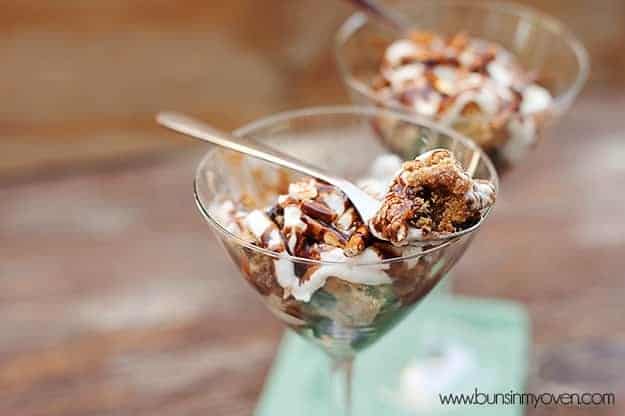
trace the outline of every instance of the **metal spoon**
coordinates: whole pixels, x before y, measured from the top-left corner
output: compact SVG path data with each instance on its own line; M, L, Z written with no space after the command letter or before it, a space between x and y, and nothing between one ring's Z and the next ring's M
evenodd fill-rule
M236 137L228 133L220 131L201 121L185 115L172 112L159 112L156 117L157 122L163 126L173 130L238 152L243 153L324 181L340 189L349 199L366 224L374 217L380 205L380 201L374 198L351 182L343 178L334 176L314 166L261 144L253 140Z
M347 0L372 17L383 22L397 30L403 32L409 32L414 25L410 24L411 23L398 13L381 5L375 0Z
M156 121L161 125L177 132L238 152L243 153L324 181L338 188L345 194L359 214L365 224L370 224L370 220L375 216L382 203L367 193L347 179L335 176L314 166L266 146L252 139L236 137L228 133L220 131L197 119L181 114L173 112L159 112L156 117ZM412 245L434 245L442 243L473 231L479 227L483 219L469 228L453 233L446 234L437 237L417 238L408 242Z

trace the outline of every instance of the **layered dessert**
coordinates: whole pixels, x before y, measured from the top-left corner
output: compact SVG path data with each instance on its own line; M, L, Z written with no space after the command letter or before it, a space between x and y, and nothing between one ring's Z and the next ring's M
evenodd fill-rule
M427 241L474 226L495 200L495 188L491 182L472 179L448 150L436 149L402 164L397 157L389 155L382 156L372 165L372 176L359 182L366 191L380 200L380 209L369 225L365 224L351 203L339 189L318 180L306 177L289 184L287 193L279 195L272 205L263 209L253 208L248 196L235 200L222 201L214 210L215 217L228 230L255 245L276 253L273 259L262 255L248 256L244 271L252 284L265 295L273 293L285 300L292 299L307 303L322 288L343 286L352 290L369 286L392 285L395 277L390 265L379 262L385 259L415 254L427 249Z
M249 244L224 239L224 245L249 282L264 298L271 311L302 335L329 348L348 354L370 343L399 320L407 308L425 296L463 253L470 239L460 236L438 249L436 239L474 226L485 214L495 201L495 189L492 183L471 178L448 150L436 149L405 163L392 154L381 155L370 165L370 173L356 184L380 201L379 213L368 224L363 222L355 208L339 189L307 176L281 185L267 205L265 195L257 199L245 193L234 199L221 199L210 208L211 215L224 228Z
M378 76L372 81L371 87L378 102L385 106L401 108L438 121L450 126L471 138L486 150L498 164L516 162L534 144L553 98L547 89L538 84L535 74L524 70L511 53L496 43L470 37L463 33L447 37L427 32L414 32L405 38L394 41L386 48L380 64Z

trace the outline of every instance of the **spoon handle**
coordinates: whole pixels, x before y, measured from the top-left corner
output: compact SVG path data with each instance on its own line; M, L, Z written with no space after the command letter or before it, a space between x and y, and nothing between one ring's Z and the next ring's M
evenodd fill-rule
M380 4L375 0L348 0L353 4L373 17L384 22L397 30L404 32L408 32L411 26L408 21L395 12Z
M157 122L161 125L177 132L188 135L219 146L279 165L286 168L291 169L309 176L315 177L334 185L337 185L343 181L332 176L316 167L248 138L243 138L237 137L225 132L220 131L195 118L178 113L172 112L159 112L156 117Z

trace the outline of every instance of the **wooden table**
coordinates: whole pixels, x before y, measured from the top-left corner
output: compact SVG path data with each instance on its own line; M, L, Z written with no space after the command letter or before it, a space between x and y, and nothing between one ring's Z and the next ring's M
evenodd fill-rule
M97 165L72 171L13 178L0 187L0 415L22 416L51 415L249 415L253 409L283 330L238 276L197 214L191 196L191 178L202 148L118 164ZM457 269L459 291L471 295L514 299L527 305L532 317L536 369L529 388L539 392L552 387L554 382L618 391L625 400L625 220L625 149L624 96L600 92L588 93L524 166L506 176L496 212ZM623 414L622 408L582 409L565 414L594 415ZM554 414L544 409L527 411L531 415ZM569 345L577 345L577 353L567 351Z

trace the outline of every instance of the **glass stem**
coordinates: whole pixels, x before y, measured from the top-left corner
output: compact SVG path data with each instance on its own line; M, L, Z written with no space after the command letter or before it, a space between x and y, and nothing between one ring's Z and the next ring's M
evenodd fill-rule
M351 416L352 394L352 379L353 357L343 357L341 358L333 358L331 373L331 388L333 412L330 414L338 416Z
M436 293L446 296L453 296L453 290L454 276L449 272L444 276L443 276L442 280L435 289Z

